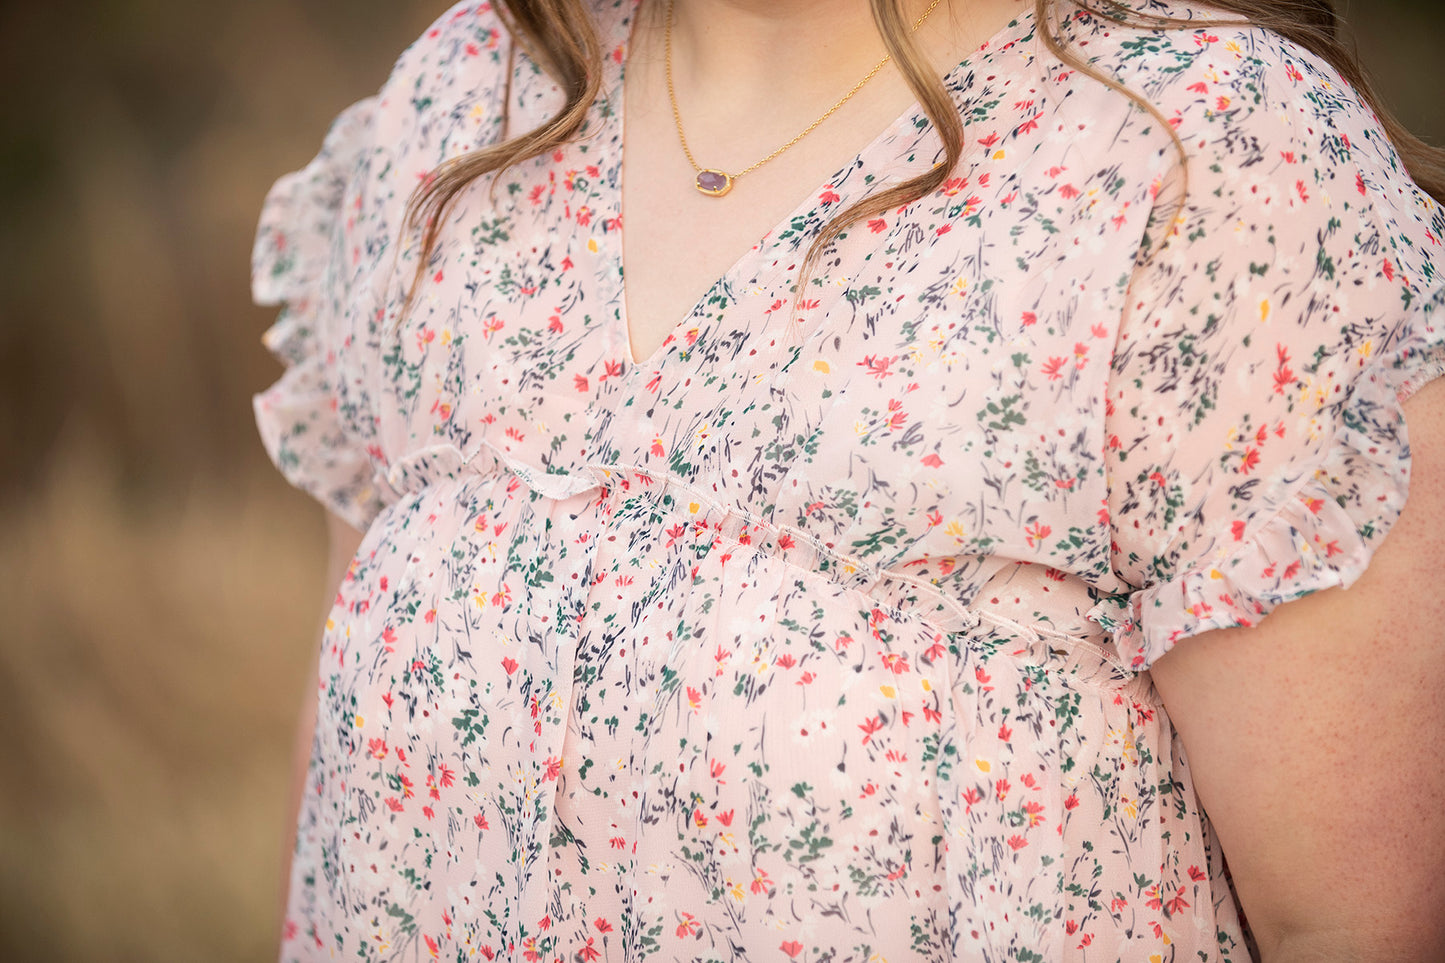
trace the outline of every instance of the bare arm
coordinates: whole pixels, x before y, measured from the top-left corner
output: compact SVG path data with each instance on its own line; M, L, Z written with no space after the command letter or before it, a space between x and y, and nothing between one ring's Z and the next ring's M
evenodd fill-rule
M1344 961L1361 963L1445 960L1445 675L1445 593L1439 588L1445 567L1445 383L1436 380L1405 403L1412 457L1411 489L1404 512L1358 581L1348 590L1333 589L1287 604L1253 628L1218 630L1183 643L1154 664L1153 677L1184 743L1200 799L1216 829L1265 963Z
M319 643L306 679L294 741L291 789L288 805L288 827L283 838L281 895L282 901L281 912L283 923L289 886L290 869L295 840L294 830L308 771L317 706L317 670L319 663ZM321 612L322 623L317 634L320 638L339 586L364 536L345 522L328 512L327 519L329 550L326 579L326 592Z

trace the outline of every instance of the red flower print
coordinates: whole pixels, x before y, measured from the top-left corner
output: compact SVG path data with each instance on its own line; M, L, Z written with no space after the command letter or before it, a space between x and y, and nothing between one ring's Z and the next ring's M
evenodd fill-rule
M490 828L488 821L483 813L480 812L474 815L473 820L478 829L486 830Z
M1177 889L1176 895L1165 903L1164 910L1167 916L1173 916L1191 905L1183 898L1184 888L1181 887Z
M881 380L894 373L888 370L889 366L898 360L898 356L882 357L875 355L866 355L862 361L858 362L858 366L867 369L867 373Z
M790 958L796 958L803 948L803 943L796 941L785 941L780 945L780 949Z
M1061 370L1067 359L1056 356L1050 358L1042 365L1041 370L1050 380L1058 380L1062 378Z
M613 927L608 920L604 917L599 916L593 923L594 928L603 933L611 932Z
M1042 544L1044 538L1048 537L1051 533L1051 527L1040 522L1036 523L1026 528L1025 531L1029 547L1035 547Z
M1289 356L1286 347L1281 344L1277 346L1278 365L1274 375L1275 393L1283 395L1286 387L1294 383L1295 379L1294 371L1288 366Z
M403 803L397 797L387 797L385 800L385 805L394 812L398 813L404 811Z
M910 671L906 655L895 653L880 653L881 659L885 668L889 669L894 674L902 674Z
M1027 841L1024 837L1017 835L1013 835L1008 838L1007 843L1012 850L1017 851L1027 846Z
M884 722L880 714L857 727L865 733L860 744L867 745L873 735L883 728Z
M676 936L681 937L700 935L700 926L692 914L684 912L679 912L679 918L681 921L675 931Z

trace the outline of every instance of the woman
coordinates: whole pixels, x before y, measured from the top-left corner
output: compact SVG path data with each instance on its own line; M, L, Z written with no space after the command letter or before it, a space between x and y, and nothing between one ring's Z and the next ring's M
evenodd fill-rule
M280 181L265 204L255 266L257 300L288 305L266 339L291 368L255 405L263 437L280 470L332 510L339 585L323 639L282 952L284 959L769 960L1440 960L1445 785L1432 748L1441 731L1440 522L1445 500L1441 373L1441 208L1407 172L1441 194L1439 157L1373 115L1336 46L1323 2L1087 9L1007 0L515 1L457 5L403 55L383 90L341 115L313 165Z

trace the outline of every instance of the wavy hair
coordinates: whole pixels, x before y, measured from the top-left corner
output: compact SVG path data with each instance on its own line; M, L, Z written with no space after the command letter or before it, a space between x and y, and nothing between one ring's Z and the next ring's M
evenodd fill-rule
M542 125L443 162L410 196L403 221L403 232L421 231L421 252L396 323L401 324L427 274L447 211L472 181L552 151L578 134L599 91L604 54L587 0L492 0L512 38L554 79L566 96L561 108ZM1336 70L1374 112L1417 185L1445 204L1445 152L1414 137L1384 106L1346 38L1331 0L1200 0L1236 20L1184 20L1142 13L1117 0L1034 0L1036 22L1042 42L1061 62L1115 90L1158 119L1173 140L1181 165L1181 192L1187 192L1187 153L1173 128L1149 101L1093 66L1071 48L1058 26L1070 10L1087 12L1136 29L1161 30L1247 24L1273 31L1320 57ZM813 241L803 262L796 291L800 295L822 252L851 225L920 199L940 187L958 164L964 145L964 127L944 84L913 39L902 0L869 0L872 16L886 48L942 140L945 160L922 174L861 200L829 220Z

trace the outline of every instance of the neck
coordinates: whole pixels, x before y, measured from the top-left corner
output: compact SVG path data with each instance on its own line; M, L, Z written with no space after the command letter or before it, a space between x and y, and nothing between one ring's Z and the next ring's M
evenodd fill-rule
M813 90L822 95L847 87L886 53L873 21L869 0L674 0L673 47L679 81L692 85L725 84L739 96L764 102L781 88L805 94ZM659 29L666 14L667 0L648 0ZM905 10L916 19L929 0L905 0Z

